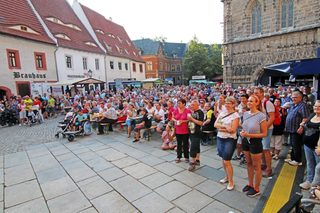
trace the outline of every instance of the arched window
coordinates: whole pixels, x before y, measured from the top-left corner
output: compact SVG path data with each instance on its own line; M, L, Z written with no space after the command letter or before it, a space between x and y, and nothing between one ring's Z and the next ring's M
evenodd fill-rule
M294 5L294 0L282 0L281 7L281 28L293 27Z
M252 9L252 15L251 13L252 18L251 27L251 32L252 34L261 33L262 31L262 19L261 10L261 6L259 2L256 2Z

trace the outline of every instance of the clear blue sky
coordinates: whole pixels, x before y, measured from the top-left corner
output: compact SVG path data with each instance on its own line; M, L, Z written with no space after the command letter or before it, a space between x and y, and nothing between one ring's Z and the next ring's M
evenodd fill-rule
M213 43L222 43L223 33L223 3L219 0L134 0L77 0L82 4L98 12L107 18L111 17L114 22L123 26L126 30L132 40L144 38L166 37L168 42L189 42L195 34L202 43L212 44ZM67 0L72 4L73 0Z

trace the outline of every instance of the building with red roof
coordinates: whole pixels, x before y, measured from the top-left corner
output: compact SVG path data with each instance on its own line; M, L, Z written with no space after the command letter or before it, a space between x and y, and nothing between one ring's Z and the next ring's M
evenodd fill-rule
M106 82L106 79L104 61L105 54L103 50L90 34L74 12L69 3L65 0L30 0L36 10L39 14L49 32L55 39L58 48L55 55L57 64L57 70L59 79L59 83L76 81L88 77L92 77ZM101 85L100 89L104 89L104 85Z
M107 55L106 60L106 73L108 82L112 82L116 79L123 78L141 80L145 79L145 63L139 54L139 52L134 45L128 35L123 26L117 24L107 19L102 15L81 4L77 1L74 1L73 6L74 11L95 40Z
M1 76L0 81L0 101L5 95L7 98L13 95L25 95L36 94L40 92L33 89L44 83L57 81L56 66L54 54L56 49L56 46L54 40L46 31L42 25L37 13L29 2L25 0L15 0L14 2L0 1L0 59L2 63L0 63Z

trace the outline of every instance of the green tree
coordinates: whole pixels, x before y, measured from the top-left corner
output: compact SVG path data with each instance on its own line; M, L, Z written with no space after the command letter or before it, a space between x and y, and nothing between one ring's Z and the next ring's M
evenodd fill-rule
M215 75L220 75L223 73L222 60L222 50L221 45L215 44L211 45L210 44L209 51L209 56L210 72L212 77L217 76Z
M188 50L185 55L183 62L185 73L185 77L189 79L194 75L205 75L207 79L211 79L216 76L222 74L223 70L222 65L222 52L221 45L215 44L209 45L205 45L198 41L199 40L195 37L189 42Z
M189 44L188 49L183 60L183 64L185 72L185 77L189 79L191 79L192 76L197 75L207 75L210 69L209 67L209 63L208 50L202 43L201 44L195 36L192 41L191 39Z

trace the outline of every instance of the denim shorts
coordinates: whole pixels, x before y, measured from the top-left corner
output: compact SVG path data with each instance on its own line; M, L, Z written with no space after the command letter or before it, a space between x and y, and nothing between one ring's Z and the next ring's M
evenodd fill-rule
M236 139L232 138L223 138L217 137L217 143L218 155L224 160L229 161L231 160L236 147Z
M271 138L273 130L274 129L268 129L267 134L267 136L266 137L262 139L263 150L270 150Z

